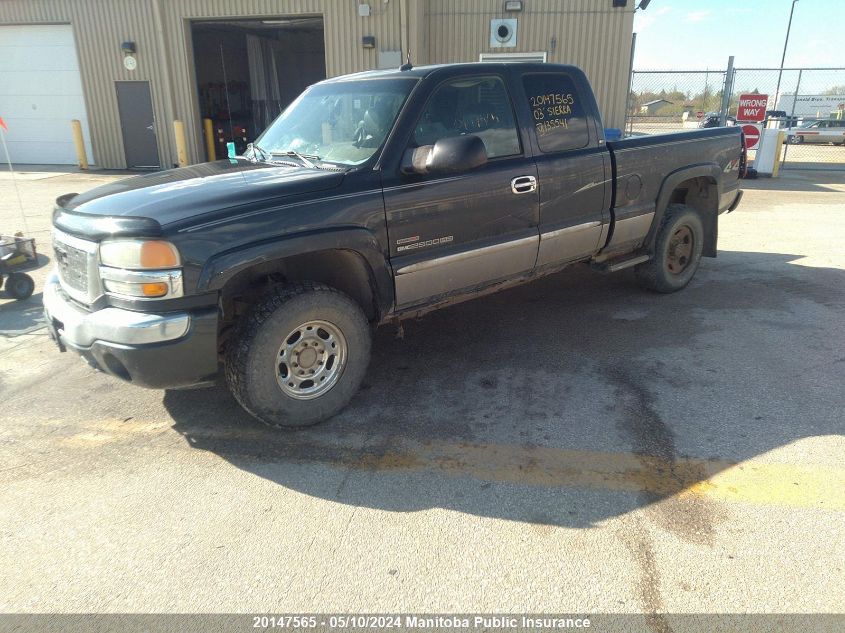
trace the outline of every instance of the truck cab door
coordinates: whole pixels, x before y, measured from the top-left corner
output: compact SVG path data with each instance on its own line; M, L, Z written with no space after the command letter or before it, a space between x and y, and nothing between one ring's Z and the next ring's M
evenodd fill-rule
M595 100L585 77L560 71L528 72L522 74L522 87L524 91L524 111L534 125L532 140L538 172L540 204L540 243L537 267L553 266L591 256L603 246L609 221L609 210L612 187L610 159L597 118Z
M434 85L423 105L407 121L408 132L400 147L402 161L384 170L383 179L390 256L395 276L396 304L400 311L435 302L531 271L535 265L538 247L538 197L536 187L537 172L533 160L522 144L505 76L494 73L471 74L464 71L442 80L430 79ZM455 173L426 173L424 164L414 172L414 156L426 155L440 139L472 134L483 141L488 161L483 166Z

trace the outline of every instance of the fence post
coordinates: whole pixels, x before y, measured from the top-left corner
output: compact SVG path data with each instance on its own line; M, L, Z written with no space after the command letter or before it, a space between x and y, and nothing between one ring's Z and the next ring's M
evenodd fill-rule
M633 68L637 34L633 32L632 36L630 56L629 67L629 79L626 97L625 111L623 123L623 137L624 135L624 130L628 127L629 119L630 121L631 128L628 133L632 132L633 120L630 111L630 102L633 85L633 78L634 72Z
M787 122L788 129L795 127L795 111L799 94L800 86L802 77L803 69L799 69L797 81L794 94L793 102L789 118ZM785 164L790 142L790 138L794 138L794 133L791 136L787 137L786 142L784 145L782 161Z
M725 126L727 122L727 118L730 105L730 100L733 92L734 76L735 72L734 67L734 56L729 56L728 64L722 91L722 98L720 114L720 125Z

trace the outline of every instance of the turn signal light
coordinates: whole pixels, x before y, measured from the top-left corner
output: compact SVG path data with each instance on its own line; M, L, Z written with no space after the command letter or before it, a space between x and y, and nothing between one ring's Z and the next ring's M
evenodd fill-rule
M166 295L168 291L168 285L165 283L155 282L157 283L145 283L140 285L144 296L149 297L160 297Z
M168 242L160 241L146 241L141 244L140 259L141 268L149 269L170 268L179 265L179 256L174 246Z

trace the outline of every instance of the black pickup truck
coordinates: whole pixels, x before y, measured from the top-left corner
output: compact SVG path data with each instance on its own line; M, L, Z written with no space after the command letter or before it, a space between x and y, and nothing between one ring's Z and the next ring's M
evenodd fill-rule
M309 87L240 157L138 176L58 199L53 220L57 268L44 289L47 324L60 349L71 348L101 371L149 388L177 388L213 381L222 368L234 397L255 417L278 427L305 426L328 418L348 403L360 385L370 358L371 328L585 262L607 273L633 266L642 284L658 292L675 292L689 283L703 256L716 256L718 215L738 205L744 157L739 128L717 128L607 142L591 88L581 69L564 65L475 63L375 71L334 78Z

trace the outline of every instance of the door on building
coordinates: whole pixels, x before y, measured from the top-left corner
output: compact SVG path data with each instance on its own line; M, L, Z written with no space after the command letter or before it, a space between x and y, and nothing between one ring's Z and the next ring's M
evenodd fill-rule
M116 81L116 88L119 113L127 168L132 169L155 169L160 168L160 164L156 131L156 125L153 112L149 81Z
M200 119L211 119L214 136L206 142L213 142L216 156L227 156L227 142L234 142L237 153L243 152L248 142L258 137L281 112L308 86L326 78L325 37L322 16L279 16L274 18L207 20L191 22L191 28L195 75Z
M68 24L47 25L0 25L0 113L7 125L6 141L12 162L27 164L76 164L77 159L72 136L70 120L76 119L81 121L89 163L93 163L84 96L72 26Z

